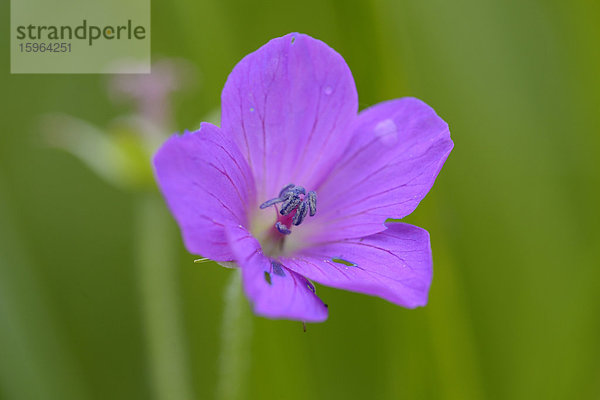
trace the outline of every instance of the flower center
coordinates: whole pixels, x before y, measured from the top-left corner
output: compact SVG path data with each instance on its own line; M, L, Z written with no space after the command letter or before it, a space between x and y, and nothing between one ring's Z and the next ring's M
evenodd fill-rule
M278 213L276 222L274 228L283 235L287 235L291 234L291 225L299 226L304 221L307 215L314 216L316 213L317 196L315 191L306 192L305 188L292 184L288 184L280 191L278 197L269 200L261 204L258 208L263 209L274 205L277 211L277 204L282 203L281 208Z
M284 187L279 193L277 197L264 202L259 207L262 211L273 206L275 213L275 221L267 214L261 213L256 215L251 224L251 229L253 234L260 242L264 253L272 257L280 256L298 245L297 241L290 238L286 241L292 232L292 227L301 225L306 220L307 216L312 216L316 215L317 195L315 191L311 191L307 192L303 187L290 184Z

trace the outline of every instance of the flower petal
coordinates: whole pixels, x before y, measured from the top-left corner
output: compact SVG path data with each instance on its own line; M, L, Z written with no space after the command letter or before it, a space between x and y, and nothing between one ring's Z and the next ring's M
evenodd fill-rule
M405 223L388 223L385 231L360 239L353 239L319 246L303 250L297 257L280 260L290 269L310 279L325 285L377 296L399 305L410 308L427 304L428 293L432 278L432 258L428 231Z
M223 135L219 128L204 122L199 131L182 135L174 135L159 149L154 159L155 174L160 188L172 213L180 226L185 244L189 252L202 255L217 261L230 261L234 258L229 248L225 235L225 227L247 224L248 207L256 204L255 186L249 167L235 145Z
M271 41L238 63L228 78L222 94L222 130L234 139L252 168L260 199L274 198L282 187L290 183L303 186L310 190L324 178L349 142L348 125L357 115L357 93L351 72L342 57L327 45L306 35L294 33Z
M378 104L361 112L353 125L353 138L342 159L319 190L319 211L311 223L316 226L307 230L313 241L328 241L365 236L382 231L387 218L402 218L412 212L429 191L453 146L447 124L426 104L416 98L403 98Z
M271 260L262 253L259 242L244 228L240 226L227 229L227 235L232 249L236 257L236 261L242 270L242 276L245 292L253 304L255 313L265 317L298 320L308 322L321 322L327 319L327 306L316 296L314 286L305 278L282 265Z

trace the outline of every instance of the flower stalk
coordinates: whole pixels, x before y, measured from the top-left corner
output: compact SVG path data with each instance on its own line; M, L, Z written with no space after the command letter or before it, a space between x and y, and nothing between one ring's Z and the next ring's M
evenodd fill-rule
M217 400L235 400L242 399L246 386L246 372L249 366L251 354L252 320L249 311L249 306L243 294L241 278L241 271L236 267L231 273L231 277L225 293L221 338L222 338L219 360L219 377L217 389Z
M137 238L137 268L141 298L141 306L144 320L149 359L149 373L155 399L184 400L194 399L191 382L183 326L176 272L174 266L175 250L171 238L175 237L175 230L163 201L155 193L148 193L140 196L135 208L137 212L135 237Z

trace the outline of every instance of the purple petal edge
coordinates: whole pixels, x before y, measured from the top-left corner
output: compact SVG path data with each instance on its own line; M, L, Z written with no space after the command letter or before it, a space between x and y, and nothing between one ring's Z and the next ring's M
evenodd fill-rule
M310 190L324 179L344 150L351 138L347 127L356 117L358 106L356 89L352 75L343 58L326 44L307 35L293 33L272 40L240 61L229 75L222 93L222 129L235 142L250 165L258 185L258 195L265 199L274 197L284 185L293 182Z
M288 319L309 322L321 322L327 319L328 312L327 307L315 293L313 285L305 278L289 269L284 265L276 264L262 253L259 242L244 228L240 226L227 229L227 234L230 245L236 257L236 261L242 270L242 276L244 289L253 306L254 312L260 316L277 319Z
M248 207L256 205L256 198L254 182L248 166L234 144L223 135L218 127L204 122L200 130L195 132L187 132L183 135L174 135L163 144L154 157L154 169L158 185L181 230L185 245L189 252L202 255L217 261L231 261L233 257L225 236L225 227L247 224Z
M353 125L353 139L344 156L322 186L318 188L319 200L319 211L315 218L308 221L306 242L314 244L321 242L363 237L385 230L384 222L389 218L402 218L411 213L430 190L453 147L448 126L428 105L415 98L403 98L381 103L363 111Z
M407 308L423 306L427 303L429 289L433 275L430 241L428 232L421 228L403 223L386 223L387 229L382 232L363 238L325 244L304 250L296 256L280 260L290 269L310 279L325 285L380 297Z

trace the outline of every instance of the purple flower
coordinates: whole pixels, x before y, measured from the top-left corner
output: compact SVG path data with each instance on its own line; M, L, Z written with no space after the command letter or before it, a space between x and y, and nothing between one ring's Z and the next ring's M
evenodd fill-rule
M389 218L402 218L413 211L429 190L453 146L447 124L427 105L415 98L404 98L381 103L358 113L356 88L350 70L341 56L322 42L305 35L294 33L271 41L242 60L231 73L222 92L222 127L204 123L199 131L171 137L156 154L154 161L157 181L181 230L188 251L221 262L235 262L241 269L244 289L258 315L320 323L327 318L327 307L316 294L310 279L325 285L378 296L401 306L412 308L426 304L432 276L432 262L429 235L425 230L408 224L385 222Z

